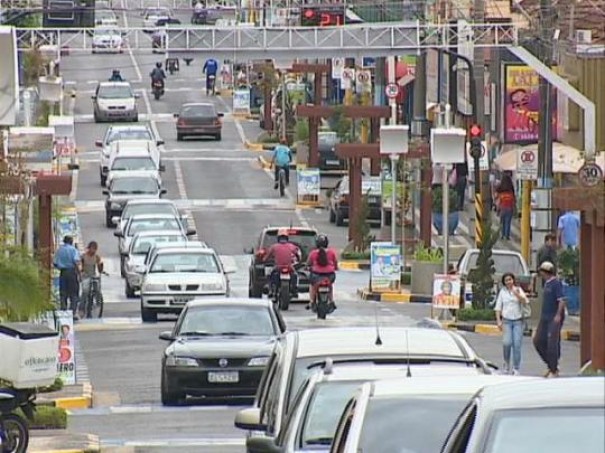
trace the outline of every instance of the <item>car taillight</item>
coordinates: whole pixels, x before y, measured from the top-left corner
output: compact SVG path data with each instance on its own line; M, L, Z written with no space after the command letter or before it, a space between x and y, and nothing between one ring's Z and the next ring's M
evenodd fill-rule
M180 118L179 118L177 122L177 125L182 126L186 125L186 121L184 119Z
M218 126L221 125L221 120L219 119L215 119L215 120L214 124Z

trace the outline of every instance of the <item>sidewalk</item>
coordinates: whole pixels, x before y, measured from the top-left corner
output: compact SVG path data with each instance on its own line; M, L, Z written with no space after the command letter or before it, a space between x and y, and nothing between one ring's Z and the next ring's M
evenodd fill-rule
M33 453L89 453L101 451L100 446L100 441L98 436L86 434L72 434L67 432L67 430L32 430L30 433L30 440L28 452Z

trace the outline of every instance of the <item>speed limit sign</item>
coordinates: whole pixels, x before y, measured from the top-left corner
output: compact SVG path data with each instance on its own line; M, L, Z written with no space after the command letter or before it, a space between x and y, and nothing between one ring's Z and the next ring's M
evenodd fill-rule
M393 83L389 83L385 88L385 92L388 98L392 99L397 97L399 93L399 87L397 84Z
M578 174L579 181L583 186L590 187L595 186L604 180L603 170L595 163L586 163L579 169Z

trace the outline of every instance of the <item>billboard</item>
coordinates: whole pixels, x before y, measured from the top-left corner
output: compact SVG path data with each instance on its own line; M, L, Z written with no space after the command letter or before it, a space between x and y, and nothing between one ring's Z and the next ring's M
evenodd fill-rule
M505 64L503 78L504 82L503 103L504 109L503 127L503 142L513 144L532 144L538 142L539 130L539 117L540 103L539 76L537 72L528 66L519 64ZM551 114L548 121L552 121L552 127L553 137L556 137L556 120L557 114L556 91L553 87L553 94L551 98Z

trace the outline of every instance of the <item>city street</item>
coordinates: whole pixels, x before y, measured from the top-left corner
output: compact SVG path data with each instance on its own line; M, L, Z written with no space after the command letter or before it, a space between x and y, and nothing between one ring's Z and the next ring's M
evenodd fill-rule
M329 225L326 211L297 209L293 195L280 199L272 184L272 174L259 164L257 153L245 149L244 141L255 139L260 130L257 121L239 120L230 115L231 97L205 97L202 64L210 55L201 55L188 67L181 63L180 72L168 77L165 96L157 102L150 97L148 75L156 61L164 61L164 55L149 53L112 55L72 55L62 58L61 69L66 81L76 83L77 95L75 103L76 133L80 162L75 196L83 242L98 241L109 275L102 281L106 304L103 320L81 321L76 328L78 343L85 361L78 364L79 377L89 376L94 389L94 409L73 410L69 420L69 431L99 435L103 451L111 451L110 447L133 447L130 451L243 452L244 433L233 427L234 414L249 401L195 401L185 407L163 408L160 402L160 359L165 343L158 339L159 332L172 329L175 317L162 316L157 324L141 324L138 299L126 299L119 269L119 257L113 231L104 226L104 199L99 181L99 150L93 143L103 137L108 124L95 124L92 117L92 95L98 81L106 80L114 68L119 70L141 96L138 102L141 122L148 122L166 144L163 153L166 170L162 176L168 199L174 199L196 229L198 238L217 250L224 262L235 264L238 272L230 276L233 296L248 297L248 257L242 250L254 244L264 225L310 225L327 234L333 246L340 249L347 243L347 229ZM426 305L364 302L356 295L356 290L368 284L368 271L340 271L336 283L336 299L339 309L325 321L320 322L301 304L296 304L284 315L289 329L368 325L393 325L402 326L411 325L431 313ZM200 140L177 141L174 116L184 102L214 102L218 110L225 113L222 141ZM501 361L501 338L465 334L472 345L487 359L499 365ZM579 362L579 343L563 342L561 371L573 375ZM544 368L526 337L522 370L526 374L543 374ZM133 11L123 18L125 26L141 26L140 13ZM183 13L179 15L184 24L190 16Z

